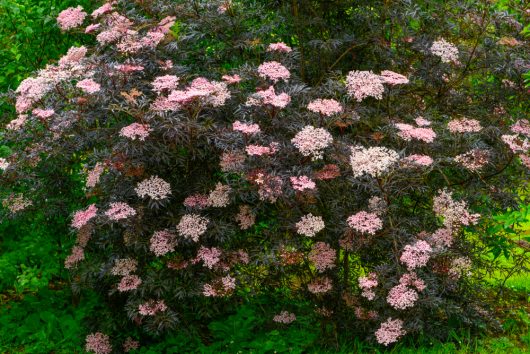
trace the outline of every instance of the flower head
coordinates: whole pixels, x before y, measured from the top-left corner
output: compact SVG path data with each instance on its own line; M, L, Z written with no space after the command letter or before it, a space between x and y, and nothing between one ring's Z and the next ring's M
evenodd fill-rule
M197 214L185 214L181 219L177 226L177 230L180 235L193 241L198 242L200 236L206 232L209 221L208 219Z
M89 334L86 338L85 350L88 352L92 352L96 354L110 354L112 351L112 345L111 347L109 336L100 332Z
M171 188L170 184L166 182L162 179L157 176L151 176L151 177L137 184L135 190L138 196L143 198L148 196L154 200L162 200L167 198L171 193Z
M277 81L282 80L287 81L290 77L290 73L288 69L281 64L275 61L265 62L258 67L259 76L263 78L267 78L276 83Z
M383 227L383 223L377 214L361 211L349 217L347 220L348 225L353 229L361 233L365 233L373 235Z
M88 14L82 10L84 9L80 6L75 7L77 8L71 7L66 9L59 13L57 18L57 22L59 26L62 30L69 30L80 26L83 22L87 15Z
M306 126L299 132L295 136L291 141L303 156L311 156L315 160L322 159L323 155L323 150L329 146L333 141L332 135L329 132L322 128L316 128L312 126Z
M359 102L368 97L373 97L380 100L384 92L383 79L381 76L375 74L371 71L350 71L346 79L346 84L347 90L349 95L353 97Z

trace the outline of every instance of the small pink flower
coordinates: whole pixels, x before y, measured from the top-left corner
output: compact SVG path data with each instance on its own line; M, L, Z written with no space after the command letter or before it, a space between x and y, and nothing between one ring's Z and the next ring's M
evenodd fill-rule
M302 217L299 222L296 223L297 233L309 237L313 237L319 232L325 228L325 224L321 216L314 216L310 213Z
M425 266L430 258L432 252L432 248L427 242L422 240L417 240L414 244L410 245L406 245L400 259L402 263L406 264L409 271L417 268Z
M55 113L56 112L52 109L48 109L44 110L39 108L35 108L37 109L33 109L32 114L40 118L44 118L42 119L48 118L54 115Z
M149 134L152 130L149 125L150 124L146 124L132 123L131 125L124 127L120 130L120 136L126 137L132 140L136 140L137 139L141 141L144 141L149 135Z
M450 132L455 133L464 133L479 132L482 128L478 120L472 119L463 118L461 119L457 119L451 120L448 124L448 128Z
M59 26L62 30L69 30L80 26L83 22L87 15L87 13L83 11L83 9L80 5L75 8L71 7L66 9L59 13L57 18L57 22Z
M283 42L276 42L278 43L273 43L269 44L268 49L267 47L267 52L279 52L288 53L292 51L292 49Z
M298 190L296 191L312 190L316 188L316 184L309 177L305 176L302 176L298 177L291 177L290 180L293 187L293 189Z
M403 328L403 321L398 319L392 321L392 318L388 318L387 321L382 323L380 327L375 333L376 338L377 342L386 346L393 343L398 341L399 338L406 334L406 332Z
M335 268L336 252L329 244L322 242L318 242L313 245L309 254L308 258L314 265L318 272L323 272L329 269Z
M372 71L350 71L346 79L346 85L349 96L353 96L359 103L363 100L368 97L373 97L379 100L381 99L384 92L384 87L383 85L384 81L382 77L373 73Z
M244 123L239 121L235 121L232 126L233 130L236 131L249 135L253 135L258 133L261 131L259 125L257 124L252 124Z
M228 84L236 84L240 82L241 81L241 77L239 75L235 74L236 75L224 75L222 76L222 80L226 82Z
M409 82L408 78L400 74L387 70L385 70L381 72L381 77L384 83L387 84L391 85L408 84Z
M335 114L343 112L343 107L338 101L331 99L316 99L308 104L307 108L311 111L317 113L324 115L329 117Z
M273 321L278 323L289 324L295 321L296 319L296 315L293 313L288 312L286 311L282 311L282 312L274 316Z
M118 285L118 291L123 292L129 291L137 289L140 284L141 286L142 280L136 275L127 275L123 277Z
M143 304L139 305L138 310L139 308L139 313L144 316L153 316L159 312L165 312L167 309L167 307L164 301L165 300L154 301L156 300L151 300Z
M403 161L408 165L428 166L432 164L433 160L430 156L426 155L422 155L414 154L404 158Z
M76 87L81 89L82 90L86 93L92 94L100 91L100 85L91 79L85 79L81 81L79 81L76 85Z
M110 354L112 351L112 345L111 347L109 336L104 334L100 332L90 334L86 337L86 341L85 350L88 352L92 352L96 354Z
M373 235L383 227L383 223L376 213L370 213L363 211L361 211L351 216L347 219L348 225L355 230L361 233L365 233Z
M258 72L260 77L269 79L276 83L277 81L282 80L286 81L290 78L290 74L289 70L279 63L275 61L267 62L261 64L258 68Z
M129 217L134 216L136 215L136 211L126 203L120 202L110 203L110 207L105 213L105 215L111 220L116 221L128 218Z
M86 210L82 210L78 211L75 213L71 224L73 228L79 229L83 226L87 224L90 220L96 216L97 212L97 208L95 204L91 204Z

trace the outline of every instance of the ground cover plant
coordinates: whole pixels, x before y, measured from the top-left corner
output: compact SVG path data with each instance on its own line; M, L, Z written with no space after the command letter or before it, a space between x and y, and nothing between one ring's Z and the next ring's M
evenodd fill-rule
M71 271L71 286L76 297L89 293L100 301L99 315L87 320L86 350L98 353L135 349L142 343L143 351L187 338L189 347L213 351L309 349L317 337L336 338L341 333L381 348L422 335L444 341L463 327L475 332L499 327L488 283L493 274L525 271L528 248L523 231L515 226L526 219L521 196L528 176L530 127L523 79L529 65L523 26L509 13L497 10L487 2L423 2L417 5L404 4L302 1L293 3L185 1L119 2L106 3L89 15L80 7L71 7L58 14L57 23L63 32L81 31L94 36L95 45L72 47L63 58L22 82L11 98L19 116L6 124L2 179L6 219L39 209L66 216L74 203L83 204L71 217L72 241L63 265ZM84 201L74 200L80 177L85 191ZM501 258L514 260L513 266L499 263ZM319 331L310 324L320 322Z

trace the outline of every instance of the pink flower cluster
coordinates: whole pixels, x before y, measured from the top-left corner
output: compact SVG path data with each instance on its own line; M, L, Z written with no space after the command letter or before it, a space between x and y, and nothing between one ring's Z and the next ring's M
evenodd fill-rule
M525 153L529 150L530 150L530 142L527 138L522 139L517 135L502 135L501 138L509 147L514 153L522 152Z
M414 290L403 284L398 284L391 289L388 294L387 298L387 302L394 308L399 310L403 310L410 307L413 307L418 299L418 293Z
M526 119L522 119L517 121L510 128L513 133L518 134L524 135L528 137L530 137L530 122Z
M258 172L249 176L249 180L254 184L258 186L258 192L260 200L265 200L274 203L281 194L282 196L282 190L283 182L281 178L277 176L275 176L261 172Z
M432 234L430 238L430 242L433 246L438 248L443 247L451 247L453 243L453 232L451 228L442 228L438 229Z
M246 106L265 106L269 105L276 108L285 108L289 104L291 100L290 96L286 93L282 93L277 95L273 86L270 86L268 89L259 91L247 98Z
M209 206L208 195L200 194L195 194L185 198L183 205L188 208L202 209L207 207Z
M413 154L406 157L402 160L405 164L409 166L413 165L422 166L429 166L433 163L433 159L430 156L426 155Z
M380 76L385 84L394 85L404 84L408 84L410 80L406 77L400 74L387 70L383 70L385 71L382 71Z
M162 256L166 254L174 251L177 243L176 235L166 230L161 230L163 231L158 231L154 233L150 240L150 250L157 256Z
M476 149L471 150L466 153L458 155L454 159L455 161L471 171L477 171L486 165L489 161L489 155L490 157L489 151L476 148Z
M314 237L318 232L322 231L325 227L324 221L321 216L313 216L310 212L310 214L305 215L296 223L297 233L309 237Z
M209 193L208 200L208 205L212 207L226 207L230 202L230 195L231 189L229 185L224 185L221 183L217 183L215 189Z
M479 214L470 214L467 208L467 203L464 201L454 201L452 198L452 192L448 192L447 190L442 190L433 200L433 210L436 215L444 218L444 224L448 229L458 225L464 225L466 226L476 224L480 216Z
M336 255L336 251L330 247L330 245L324 242L318 242L313 245L309 254L308 258L314 265L318 272L323 272L329 269L333 269L336 265L335 266Z
M361 146L356 146L351 148L350 162L354 177L359 177L365 174L371 175L373 177L379 177L394 165L399 159L398 153L393 150L383 147L375 147L365 148Z
M42 99L52 88L51 81L42 77L32 78L31 77L22 81L18 87L15 92L17 93L16 109L18 113L24 112L30 109L32 105ZM20 116L19 119L23 119Z
M109 336L100 332L98 332L87 335L86 339L85 350L88 352L92 352L96 354L109 354L112 352L112 348Z
M163 92L168 92L176 89L178 85L179 81L179 77L172 75L164 75L166 76L162 76L156 77L152 84L153 88L153 92L154 91L159 94Z
M365 233L373 235L383 227L383 223L377 214L364 211L361 211L349 217L347 220L348 225L353 229L361 233Z
M378 343L387 346L392 343L397 342L399 338L406 334L406 332L403 328L403 321L399 319L392 320L392 318L388 318L386 322L381 323L380 327L375 333L376 339Z
M96 19L97 18L102 15L110 12L111 10L112 12L112 4L110 3L106 3L101 6L93 11L91 14L92 18Z
M346 84L347 90L349 95L352 96L359 102L368 97L373 97L377 99L381 99L384 92L383 80L381 76L375 74L371 71L352 71L348 73L346 80Z
M44 119L49 118L55 114L55 111L52 109L46 109L35 108L37 109L33 109L32 114L38 117L39 118Z
M124 258L120 259L115 259L113 268L111 270L111 274L114 275L125 276L130 274L136 271L138 263L135 259L127 258Z
M104 171L104 164L97 162L93 169L89 171L87 176L86 185L87 188L91 188L95 187L98 182L99 184L100 177L101 175Z
M335 114L343 112L343 106L337 101L333 99L316 99L308 104L307 108L311 111L329 117Z
M461 257L454 259L451 263L451 268L450 268L448 273L449 277L456 280L460 278L463 274L467 276L471 275L472 262L470 258L466 257Z
M62 30L69 30L78 27L83 24L83 22L87 15L87 13L83 11L83 9L80 5L75 8L71 7L66 9L59 13L57 18L57 22L59 26Z
M260 132L260 128L258 124L249 124L238 121L235 121L232 126L233 130L236 131L249 135L253 135L258 133Z
M222 80L226 82L228 84L236 84L240 82L241 81L241 77L239 75L235 74L236 75L224 75L222 76Z
M442 62L447 63L453 63L458 64L459 62L458 56L459 52L457 47L451 43L448 42L442 38L433 42L430 49L431 53L441 58Z
M105 212L105 215L111 220L116 221L128 218L129 217L134 216L136 215L136 211L126 203L122 202L115 202L110 204L110 208Z
M296 315L287 311L283 311L278 314L274 316L273 321L278 323L289 324L295 321L296 319Z
M4 158L0 158L0 169L5 170L9 167L10 163Z
M288 69L281 64L275 61L265 62L259 66L257 70L260 77L267 79L267 78L276 83L277 81L282 80L287 81L290 77L290 73Z
M401 256L400 261L406 265L409 271L417 268L425 266L429 260L432 252L433 251L431 247L427 242L422 240L417 240L414 244L405 246Z
M378 286L378 282L376 273L372 272L367 275L367 276L358 278L358 282L359 286L362 291L361 296L362 296L369 300L374 300L376 295L373 289Z
M311 156L313 160L323 159L323 150L329 146L333 142L333 138L331 134L326 130L322 128L316 128L312 126L306 126L299 132L295 136L291 141L301 154L306 157Z
M451 120L448 124L448 128L451 133L466 133L479 132L482 128L479 121L474 119L460 118L462 119L457 119Z
M195 242L198 242L200 236L206 232L209 221L208 219L197 214L185 214L181 219L177 226L177 230L180 236L182 236Z
M326 277L319 277L321 278L317 278L310 283L308 285L308 289L311 293L316 294L320 294L325 293L331 290L333 286L332 280L330 278Z
M316 188L316 186L315 182L310 179L309 177L305 176L300 176L298 177L290 177L290 180L292 185L295 190L299 191L312 190Z
M164 300L151 300L139 305L138 310L139 308L139 313L144 316L153 316L159 312L165 312L167 309L167 307L164 301Z
M148 124L132 123L131 125L124 127L120 130L120 136L126 137L132 140L136 140L137 139L141 141L144 141L149 135L149 134L152 130Z
M95 93L100 91L101 87L98 83L91 79L86 79L79 81L76 85L77 88L79 88L86 93L91 94Z
M239 223L241 230L246 230L253 226L255 223L256 218L252 211L251 207L247 205L241 205L239 208L239 212L236 216L235 220Z
M414 127L411 125L402 123L394 124L400 131L397 135L407 141L414 139L428 143L432 143L437 136L435 132L430 128L418 127Z
M96 216L97 212L97 208L95 204L91 204L86 210L82 210L78 211L74 214L71 226L77 229L79 229L83 226L87 224L90 220Z
M207 268L212 269L213 269L214 266L220 262L220 258L222 254L222 251L216 247L208 248L201 246L198 251L196 256L195 261L196 262L202 261Z
M278 146L280 146L276 143L272 143L268 146L256 145L250 145L246 146L245 150L248 155L251 156L264 156L271 155L275 154L278 150Z
M72 249L71 253L65 260L65 267L66 269L70 269L74 267L81 261L85 259L84 251L83 247L79 246L74 246Z
M136 275L125 275L120 281L117 288L119 292L125 292L137 289L141 284L142 282L141 278Z
M215 280L213 284L204 284L203 289L203 295L209 297L216 297L227 296L231 294L235 288L236 284L235 283L235 279L229 275L226 276L219 279Z
M287 45L283 42L279 42L275 43L271 43L267 48L267 52L279 52L288 53L292 51L292 49Z
M130 351L138 349L140 347L140 343L138 341L134 340L130 337L129 337L124 341L123 345L123 349L125 353L131 352Z
M162 200L168 198L169 195L171 195L171 188L170 184L165 181L157 176L151 176L151 177L137 184L135 190L138 196L142 198L148 196L154 200Z

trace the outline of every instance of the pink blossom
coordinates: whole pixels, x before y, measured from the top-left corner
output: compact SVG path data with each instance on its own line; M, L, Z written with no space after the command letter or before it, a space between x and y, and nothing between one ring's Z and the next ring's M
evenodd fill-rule
M472 119L463 118L461 119L457 119L451 120L448 124L448 128L450 132L455 133L464 133L479 132L482 128L478 120Z
M349 217L347 220L348 225L353 229L361 233L367 233L373 235L383 227L383 221L379 218L377 214L361 211Z
M408 78L400 74L387 70L385 70L381 72L381 77L384 83L387 84L391 85L408 84L409 82Z
M292 51L292 49L287 45L283 42L276 42L278 43L273 43L269 44L268 49L267 47L267 52L279 52L288 53Z
M452 198L452 192L448 192L447 190L441 190L438 195L433 198L433 210L436 215L444 218L444 224L446 227L451 228L455 225L463 225L467 226L478 223L479 214L470 214L467 208L467 203L464 201L454 201Z
M246 159L246 155L244 153L235 151L237 152L224 152L220 159L220 167L223 172L235 172L242 171L244 167L244 163Z
M139 308L139 313L144 316L154 316L156 313L161 312L165 312L167 309L167 307L164 301L165 300L161 300L155 301L156 300L151 300L149 301L144 303L140 305L139 304L138 310Z
M87 13L83 11L83 7L78 6L75 8L71 7L66 9L59 13L57 18L57 22L59 26L62 30L69 30L77 27L81 25L86 17Z
M319 277L321 278L317 278L310 283L308 285L308 289L311 293L316 294L320 294L325 293L332 289L333 285L331 279L327 277Z
M191 208L202 209L208 206L209 204L208 199L208 195L200 194L197 194L186 197L183 203L185 207Z
M449 277L456 280L460 278L463 274L467 276L471 275L472 262L470 258L466 257L461 257L454 259L451 263L451 268L450 268L448 273Z
M426 155L422 155L414 154L406 157L402 160L408 165L411 165L428 166L432 164L433 160L430 156Z
M9 167L10 163L4 158L0 158L0 168L1 170L5 170Z
M399 159L398 153L390 149L383 147L375 147L365 148L361 146L356 146L351 148L350 164L351 164L354 177L359 177L366 174L376 177L380 176L396 163Z
M83 46L79 47L71 47L68 51L66 55L62 57L59 61L59 66L65 66L69 65L78 64L81 60L85 58L87 52L87 48Z
M204 78L201 77L194 79L188 88L184 90L173 90L168 97L168 102L177 108L182 105L188 104L198 100L202 103L217 107L224 105L227 99L229 99L231 95L227 88L226 83L222 82L210 81Z
M110 354L112 351L112 345L111 347L109 336L100 332L89 334L86 338L85 350L88 352L93 352L96 354Z
M325 227L324 221L321 216L314 216L310 213L302 217L299 222L296 223L297 233L309 237L314 237L318 232L322 231Z
M297 177L290 177L290 180L293 187L293 189L298 190L296 191L312 190L316 188L316 184L309 177L305 176L301 176Z
M319 272L323 272L328 269L333 269L336 265L335 266L336 255L336 251L329 246L329 244L322 242L318 242L313 245L308 257L315 267Z
M100 91L100 85L91 79L86 79L79 81L76 85L76 87L81 89L86 93L92 94Z
M100 24L89 24L85 29L85 33L88 34L97 31L101 26Z
M231 189L229 185L224 185L221 183L217 183L215 190L211 191L208 197L208 205L212 207L226 207L230 202L230 195Z
M87 176L86 185L87 188L91 188L95 187L98 182L99 182L101 174L104 172L104 164L97 162L93 169L89 171Z
M323 159L323 150L329 146L333 141L332 135L326 130L322 128L316 128L312 126L306 126L299 132L295 136L291 141L301 154L306 157L311 156L313 160Z
M126 74L139 71L143 71L144 70L144 66L140 65L128 64L120 64L115 66L116 70L117 70L122 73L126 73Z
M154 200L162 200L168 198L169 195L171 195L171 188L170 184L166 182L162 179L157 176L152 176L137 184L135 190L138 196L143 198L147 196Z
M394 308L399 310L403 310L410 307L413 307L418 299L418 293L414 290L403 284L400 284L393 287L389 292L387 298L387 302Z
M424 117L418 116L419 117L415 118L415 122L418 126L423 127L432 125L430 124L432 123L428 120L423 118Z
M157 256L163 256L166 254L174 251L177 243L175 235L167 230L159 231L154 233L150 240L150 250Z
M198 251L195 260L196 262L201 261L204 263L204 266L212 270L214 266L220 262L220 258L222 254L221 250L215 247L209 248L207 248L203 246L201 246Z
M239 212L236 216L235 219L238 223L240 227L241 230L246 230L253 226L255 223L256 218L252 211L251 207L247 205L243 205L239 207Z
M177 230L180 235L195 242L198 242L200 236L206 232L209 221L208 219L197 214L185 214L181 219L177 226Z
M90 220L96 216L97 212L97 208L95 204L91 204L86 210L82 210L78 211L75 213L72 221L71 226L77 229L79 229L83 226L87 224Z
M156 77L152 84L155 92L159 94L164 91L169 91L174 90L178 87L179 77L172 75L164 75L166 76L162 76Z
M133 123L128 126L124 127L120 130L120 136L126 137L132 140L136 140L137 139L141 141L144 141L149 135L149 134L152 130L148 124Z
M477 148L469 151L466 153L458 155L454 158L455 161L471 171L477 171L486 165L489 161L489 152L486 150L482 150Z
M272 155L277 152L278 145L276 143L272 143L270 146L254 145L250 145L246 146L245 150L249 156L255 156Z
M139 348L140 344L138 341L134 340L130 337L129 337L124 341L123 346L123 351L127 353L133 350L135 350Z
M338 113L342 113L343 109L342 105L337 101L332 99L316 99L308 104L307 108L311 111L317 113L321 114L328 117Z
M453 243L453 231L449 228L441 228L437 230L431 235L430 240L431 244L436 247L451 247Z
M235 121L232 126L233 130L241 132L245 134L252 135L259 133L261 131L259 125L257 124L252 124L244 123L239 121Z
M375 333L376 338L377 342L386 346L392 343L397 342L400 337L406 334L406 332L403 328L403 321L398 319L392 321L392 318L388 318L387 321L382 323L380 327Z
M42 99L52 88L50 81L46 79L41 77L35 78L28 78L22 81L18 87L15 92L17 93L16 109L19 114L28 110L29 110L34 103Z
M241 81L241 77L239 75L235 74L236 75L224 75L222 76L222 80L226 82L228 84L236 84L240 82Z
M434 41L430 49L431 53L441 58L442 62L447 63L451 63L459 64L458 56L459 52L458 53L458 48L454 45L446 41L445 39L441 38L440 40Z
M127 275L123 277L118 285L118 291L123 292L134 290L138 288L141 285L142 281L137 275Z
M510 128L513 133L525 135L530 138L530 122L526 119L520 119L514 124Z
M334 179L340 176L341 175L340 170L340 169L337 165L333 164L327 164L320 170L315 172L314 177L315 175L315 179L320 180L329 180Z
M114 275L125 276L130 274L136 271L138 263L135 259L127 258L124 258L120 259L115 259L113 268L111 270L111 274Z
M71 254L66 258L64 263L66 269L70 269L74 267L81 261L85 259L84 251L83 247L78 246L74 246L72 249Z
M110 12L111 10L112 12L112 4L110 3L106 3L104 4L92 12L91 16L94 18L100 17L99 16Z
M38 108L37 108L32 111L32 114L38 117L43 119L48 118L54 115L55 113L56 112L52 109L49 109L45 110Z
M209 297L218 297L230 295L232 293L236 286L234 278L228 275L214 281L213 284L204 284L203 289L203 295Z
M374 288L378 286L378 282L376 273L371 272L365 277L359 277L358 280L359 287L363 290L362 291L361 295L369 300L374 300L376 295L373 289Z
M280 108L284 108L290 103L291 99L289 95L285 93L283 93L276 95L273 85L269 87L269 88L265 90L259 91L252 95L247 99L246 106L261 106L270 105L274 107Z
M528 168L530 169L530 157L527 156L523 154L519 154L519 158L520 158L522 164Z
M522 152L524 153L530 150L530 142L527 138L522 139L517 135L502 135L501 138L509 147L514 153Z
M290 73L288 69L281 64L275 61L265 62L258 67L258 72L260 77L269 79L276 83L277 81L282 80L287 81L290 77Z
M17 117L17 118L12 120L6 125L6 129L9 130L18 130L23 127L27 120L28 115L22 114Z
M346 79L346 84L347 90L349 95L354 97L358 102L360 102L367 97L373 97L380 100L384 91L383 80L381 76L375 74L371 71L350 71Z
M400 137L407 141L414 139L429 143L432 143L436 137L436 133L430 128L417 128L407 124L398 123L394 125L401 131L398 134Z
M411 273L406 273L402 275L399 281L400 284L407 286L414 287L419 291L423 291L426 287L425 282L421 279L419 278L415 272L409 272Z
M126 203L120 202L115 202L110 204L110 208L105 212L105 215L111 220L116 221L128 218L129 217L134 216L136 215L136 211Z
M274 316L273 321L278 323L289 324L295 321L296 319L296 315L293 313L288 312L286 311L282 311L282 312Z
M2 201L2 206L7 208L11 211L10 212L14 214L27 208L27 207L32 205L32 202L24 197L24 195L20 193L21 194L12 194L7 198Z
M432 251L431 246L426 242L422 240L417 240L414 244L410 245L406 245L400 259L401 262L407 265L408 270L410 270L425 266L430 258Z

